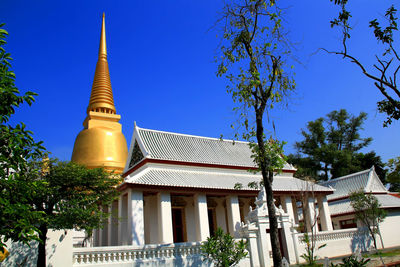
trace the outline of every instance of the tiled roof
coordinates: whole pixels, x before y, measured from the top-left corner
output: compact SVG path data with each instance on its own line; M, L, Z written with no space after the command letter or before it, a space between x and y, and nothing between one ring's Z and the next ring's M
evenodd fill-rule
M143 153L147 158L197 163L247 167L256 167L251 157L252 153L247 142L227 140L174 133L147 129L140 128L135 126L139 140L142 145ZM289 164L285 164L284 170L295 170L295 168Z
M386 193L387 191L377 175L373 167L370 169L359 172L345 176L337 178L324 182L320 183L321 185L334 188L335 189L335 193L327 196L328 200L330 200L348 196L352 192L362 190L365 192L380 193Z
M248 187L248 183L261 181L261 175L249 174L246 173L242 174L235 174L223 172L182 170L178 169L156 168L147 168L147 169L126 178L125 183L145 185L167 186L174 187L204 188L211 189L227 189L232 190L238 182L243 185L242 190L255 190ZM283 176L275 176L273 183L273 191L302 191L313 188L314 191L323 192L332 192L333 190L316 184L312 184L296 178Z
M338 215L347 213L354 212L354 209L352 208L350 204L350 200L348 198L335 201L329 203L329 207L331 215ZM378 200L381 206L381 208L399 208L400 206L400 199L388 194L378 194L374 196L378 199Z

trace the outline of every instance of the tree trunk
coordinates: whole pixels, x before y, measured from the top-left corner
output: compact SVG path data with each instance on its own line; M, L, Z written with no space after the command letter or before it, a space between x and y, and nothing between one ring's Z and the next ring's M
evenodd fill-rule
M375 251L377 251L378 250L376 240L375 233L371 230L370 229L370 233L373 240Z
M39 232L39 237L41 241L38 246L38 252L37 267L46 267L46 245L47 233L48 231L47 226L43 226L43 225L39 227L40 233Z
M378 231L378 235L379 235L382 247L383 250L384 248L384 246L382 237L379 225L378 223L377 227Z
M256 109L256 137L258 142L259 154L259 165L263 179L265 189L266 193L268 213L269 218L270 232L270 236L272 249L273 259L273 267L282 267L282 256L280 250L280 246L278 234L278 225L275 208L273 194L272 186L273 178L273 170L267 170L266 154L265 147L264 139L263 122L263 114L265 106Z
M273 194L272 185L269 181L271 181L273 177L273 172L269 170L268 174L268 178L269 182L264 180L264 185L266 192L267 203L269 220L270 230L270 236L272 249L273 259L273 265L276 266L282 266L282 257L280 249L280 244L278 232L278 225L275 208Z

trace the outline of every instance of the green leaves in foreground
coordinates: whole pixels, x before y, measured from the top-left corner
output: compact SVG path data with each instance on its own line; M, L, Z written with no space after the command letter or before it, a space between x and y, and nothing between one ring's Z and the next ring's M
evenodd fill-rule
M45 150L41 142L35 142L33 138L33 133L27 129L23 123L12 126L8 124L12 115L15 113L17 108L24 103L31 105L34 100L35 93L31 92L27 92L21 95L15 84L15 75L11 68L11 55L5 51L4 47L6 43L6 39L8 32L1 28L5 25L0 23L0 237L0 250L5 246L5 242L9 239L26 243L32 240L38 240L38 226L37 222L41 221L43 213L39 211L32 210L31 201L31 194L35 189L38 183L27 180L27 174L37 171L32 169L28 163L31 161L36 161L41 159Z
M222 229L218 228L216 231L214 236L207 238L207 241L203 243L201 247L202 253L206 260L213 262L216 267L223 267L234 266L238 264L242 258L246 257L248 253L246 251L247 242L242 240L235 242L234 238L228 233L224 233Z

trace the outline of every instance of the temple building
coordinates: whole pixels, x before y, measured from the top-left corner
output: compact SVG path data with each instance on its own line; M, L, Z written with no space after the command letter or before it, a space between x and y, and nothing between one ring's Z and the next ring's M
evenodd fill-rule
M108 68L106 44L105 21L103 14L98 60L86 117L83 123L84 128L76 138L71 161L84 164L90 168L102 167L120 174L124 177L124 181L118 188L120 197L109 206L100 207L112 215L101 228L94 231L91 247L73 249L74 266L103 263L109 266L162 266L203 265L199 246L220 227L235 237L247 238L249 255L239 266L271 266L269 227L265 192L256 187L262 179L252 158L252 152L247 142L235 141L141 128L135 123L128 154L126 141L121 131L120 116L116 113ZM306 248L304 231L312 234L319 244L328 243L327 247L317 251L320 257L331 257L354 253L358 248L369 249L369 245L361 246L356 245L369 240L367 232L354 222L354 214L349 212L348 193L362 183L385 201L394 201L372 172L355 174L355 178L340 178L324 184L317 184L292 177L297 169L286 163L281 171L274 173L273 186L281 253L290 264L300 263ZM389 228L400 219L398 207L389 206L392 210ZM396 240L389 245L400 245ZM350 219L353 224L346 225Z
M100 41L99 55L86 118L83 123L84 128L76 139L72 156L72 161L84 164L91 168L102 167L122 174L126 179L119 188L120 198L109 207L103 207L113 214L106 225L95 233L94 246L162 244L200 241L204 241L220 227L238 238L239 230L253 204L260 189L249 187L249 183L259 183L262 175L250 172L257 169L251 156L251 150L247 142L224 140L140 128L135 125L128 158L125 139L121 131L121 126L118 122L120 118L115 109L108 67L106 45L105 20L103 14L103 18ZM332 189L303 181L293 177L295 169L287 163L281 173L275 174L273 188L276 199L275 205L282 208L294 223L300 222L299 209L306 205L310 227L319 227L313 214L315 203L320 211L320 227L321 231L332 230L332 225L326 195L333 193ZM307 191L312 191L313 195L305 195ZM282 247L282 254L288 249Z

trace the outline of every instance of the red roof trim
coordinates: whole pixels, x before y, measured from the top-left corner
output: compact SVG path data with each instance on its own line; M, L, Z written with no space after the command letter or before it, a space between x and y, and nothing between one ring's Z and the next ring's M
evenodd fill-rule
M390 192L389 195L391 195L395 197L400 198L400 193L394 193Z
M122 176L125 177L127 176L147 163L151 163L168 164L184 166L204 167L215 168L231 169L242 170L257 170L257 168L256 167L236 166L217 164L202 163L192 162L177 161L171 160L164 160L158 159L146 158L143 160L123 174ZM287 173L294 173L297 171L293 170L282 170L282 172Z

